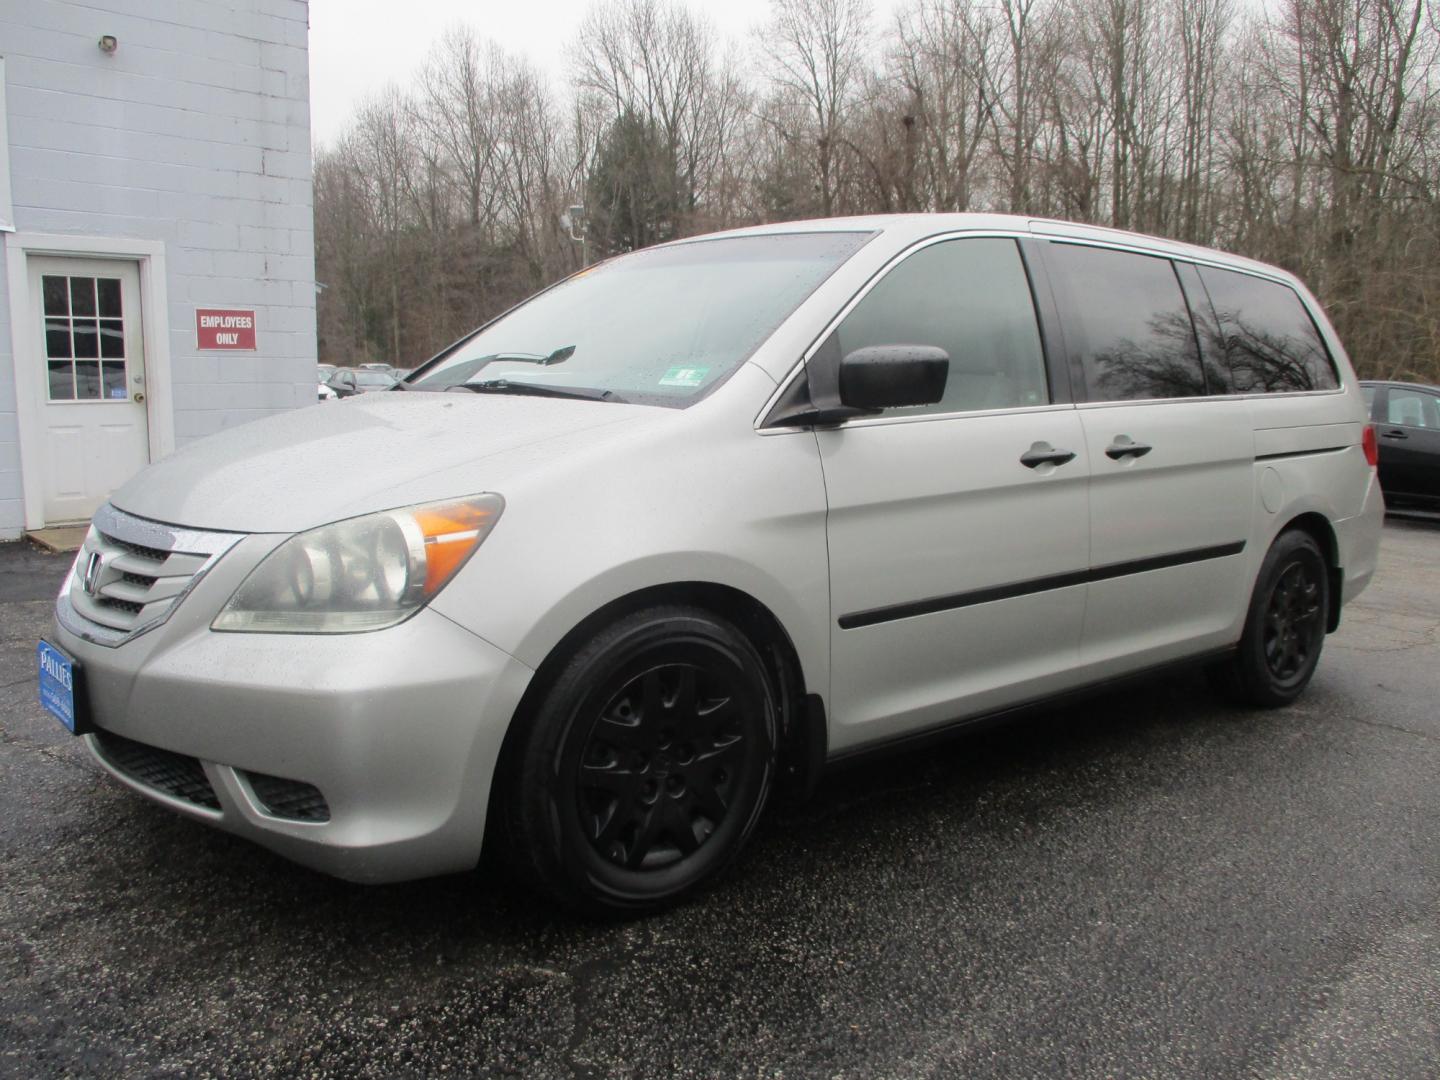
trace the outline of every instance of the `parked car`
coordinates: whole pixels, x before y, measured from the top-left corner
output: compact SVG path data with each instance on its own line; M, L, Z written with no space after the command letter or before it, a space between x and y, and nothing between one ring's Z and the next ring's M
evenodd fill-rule
M374 362L360 365L360 369L381 372L390 375L394 378L396 369L389 364Z
M322 401L334 400L338 398L338 394L325 382L318 383L318 401Z
M1440 386L1400 382L1366 381L1361 384L1378 436L1380 482L1387 502L1394 506L1440 511Z
M322 384L327 382L338 370L337 366L332 364L321 363L317 364L318 380Z
M578 907L635 913L669 903L711 880L738 855L777 783L806 789L829 764L1177 663L1205 663L1226 693L1256 706L1284 706L1303 692L1342 610L1373 576L1383 515L1372 430L1345 351L1312 295L1287 272L1213 251L1110 230L990 215L907 215L774 225L672 243L616 258L536 296L427 363L401 393L370 394L347 407L283 413L185 446L118 491L95 518L41 650L42 696L115 777L174 810L350 880L386 881L474 868L485 836L509 849L516 877Z
M390 374L365 368L354 369L346 368L338 371L327 384L339 398L345 398L361 394L390 389L396 385L396 381Z

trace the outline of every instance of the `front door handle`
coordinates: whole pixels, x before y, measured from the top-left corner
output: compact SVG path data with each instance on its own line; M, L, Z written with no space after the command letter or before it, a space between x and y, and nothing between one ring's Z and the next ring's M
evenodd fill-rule
M1077 457L1074 452L1056 449L1046 442L1036 442L1019 459L1021 464L1028 468L1034 469L1043 464L1052 464L1058 467L1067 463Z
M1408 435L1404 432L1400 430L1388 430L1382 433L1382 437L1389 439L1400 440L1408 439Z
M1105 451L1107 457L1117 461L1127 457L1139 458L1149 453L1153 447L1145 444L1136 442L1127 435L1117 435Z

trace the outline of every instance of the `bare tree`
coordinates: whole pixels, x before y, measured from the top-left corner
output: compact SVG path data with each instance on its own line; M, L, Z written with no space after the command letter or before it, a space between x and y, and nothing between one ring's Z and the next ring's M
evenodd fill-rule
M1295 269L1320 293L1363 373L1440 380L1440 87L1440 0L1277 0L1261 11L1231 0L906 0L887 27L873 27L864 0L777 0L751 48L754 65L687 0L601 0L584 19L572 48L573 86L551 86L536 68L459 26L444 35L408 90L386 90L365 104L344 136L315 155L315 210L321 351L328 359L416 361L484 318L579 266L579 249L559 223L565 206L587 201L592 237L606 252L746 222L845 212L994 209L1137 228L1236 250Z
M994 101L987 95L986 59L994 44L998 24L986 9L956 0L918 0L897 16L891 60L896 80L908 93L919 128L919 154L927 195L925 209L960 211L970 209L979 182L984 140L993 120Z
M813 141L815 174L819 196L819 212L827 217L835 212L839 182L839 161L845 123L861 85L866 57L865 49L870 12L865 0L772 0L772 18L760 36L760 48L773 66L771 80L805 106L806 136Z

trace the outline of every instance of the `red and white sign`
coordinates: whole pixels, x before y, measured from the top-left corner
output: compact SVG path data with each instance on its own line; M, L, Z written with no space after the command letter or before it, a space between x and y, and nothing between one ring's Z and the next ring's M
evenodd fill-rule
M201 350L256 350L256 322L254 309L196 309L197 348Z

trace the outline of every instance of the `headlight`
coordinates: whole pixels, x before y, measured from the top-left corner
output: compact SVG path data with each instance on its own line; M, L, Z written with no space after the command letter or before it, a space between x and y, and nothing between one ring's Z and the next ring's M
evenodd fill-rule
M500 495L486 494L469 498L386 511L330 524L299 534L282 543L251 572L211 625L217 631L292 633L344 633L382 629L403 621L437 595L490 532L505 507Z

